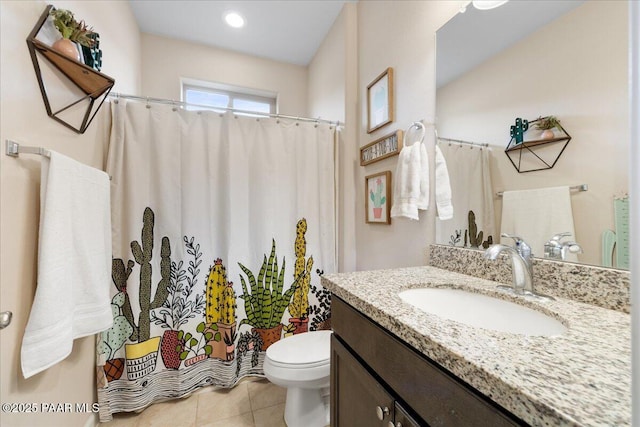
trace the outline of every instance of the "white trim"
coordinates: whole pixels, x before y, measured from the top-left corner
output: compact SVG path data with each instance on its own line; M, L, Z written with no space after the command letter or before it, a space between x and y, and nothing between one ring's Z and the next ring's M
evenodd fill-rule
M640 2L634 1L629 1L629 64L630 102L630 159L629 164L631 205L630 209L631 219L631 263L630 267L631 273L631 320L632 329L631 333L632 355L632 403L632 425L640 427L640 279L638 275L640 271L640 265L638 261L640 254L640 204L637 200L640 196L640 170L637 166L640 162L640 26Z

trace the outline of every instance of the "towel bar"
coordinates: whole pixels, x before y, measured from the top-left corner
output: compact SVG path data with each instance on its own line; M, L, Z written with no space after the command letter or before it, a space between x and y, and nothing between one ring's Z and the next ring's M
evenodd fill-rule
M578 185L569 187L571 191L577 191L581 192L584 191L588 191L588 184L580 184L582 185ZM501 197L503 196L503 192L502 191L496 193L497 197Z
M35 154L44 156L50 159L51 155L50 151L42 147L26 146L21 145L17 142L9 140L6 140L6 149L5 154L12 157L17 157L21 154ZM112 180L112 176L109 176L109 180Z
M48 150L42 147L22 146L17 142L9 140L6 140L6 155L13 157L18 157L20 153L31 154L35 154L44 156L50 158L51 154Z

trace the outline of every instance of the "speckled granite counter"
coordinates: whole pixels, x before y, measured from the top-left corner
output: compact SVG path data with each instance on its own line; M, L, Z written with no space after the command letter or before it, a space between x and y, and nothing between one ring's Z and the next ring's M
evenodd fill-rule
M408 268L325 275L322 280L322 285L417 350L481 392L515 415L531 425L616 426L631 425L631 372L630 315L562 298L543 303L530 301L498 291L494 282L433 267ZM476 328L428 314L402 301L396 294L402 290L418 287L451 287L495 296L520 303L555 317L568 327L568 333L555 337L531 337Z
M574 300L614 310L630 313L630 275L629 271L596 266L551 260L540 258L534 258L533 265L535 289L540 293ZM508 284L512 283L511 261L497 262L484 259L482 250L455 247L446 245L431 245L429 249L430 260L429 265L460 273ZM502 259L507 260L507 254L503 254Z

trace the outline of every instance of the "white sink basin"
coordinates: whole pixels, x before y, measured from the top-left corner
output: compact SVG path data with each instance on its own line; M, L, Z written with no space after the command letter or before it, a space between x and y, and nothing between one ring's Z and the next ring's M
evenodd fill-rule
M561 322L538 311L504 300L462 290L445 288L420 288L403 291L398 294L403 301L416 307L425 312L475 327L532 336L551 336L563 334L567 329Z

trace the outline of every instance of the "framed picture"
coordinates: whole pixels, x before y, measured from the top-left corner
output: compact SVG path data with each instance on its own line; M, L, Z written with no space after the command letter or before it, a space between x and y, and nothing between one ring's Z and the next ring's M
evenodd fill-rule
M367 88L367 102L368 128L367 132L370 133L394 121L393 98L393 68L387 68L384 72L377 77Z
M391 224L390 212L391 208L391 171L386 171L377 174L366 176L365 181L365 199L366 223L372 223Z
M391 156L398 155L402 148L403 130L398 130L390 134L386 135L379 139L365 146L360 149L360 165L364 166Z

